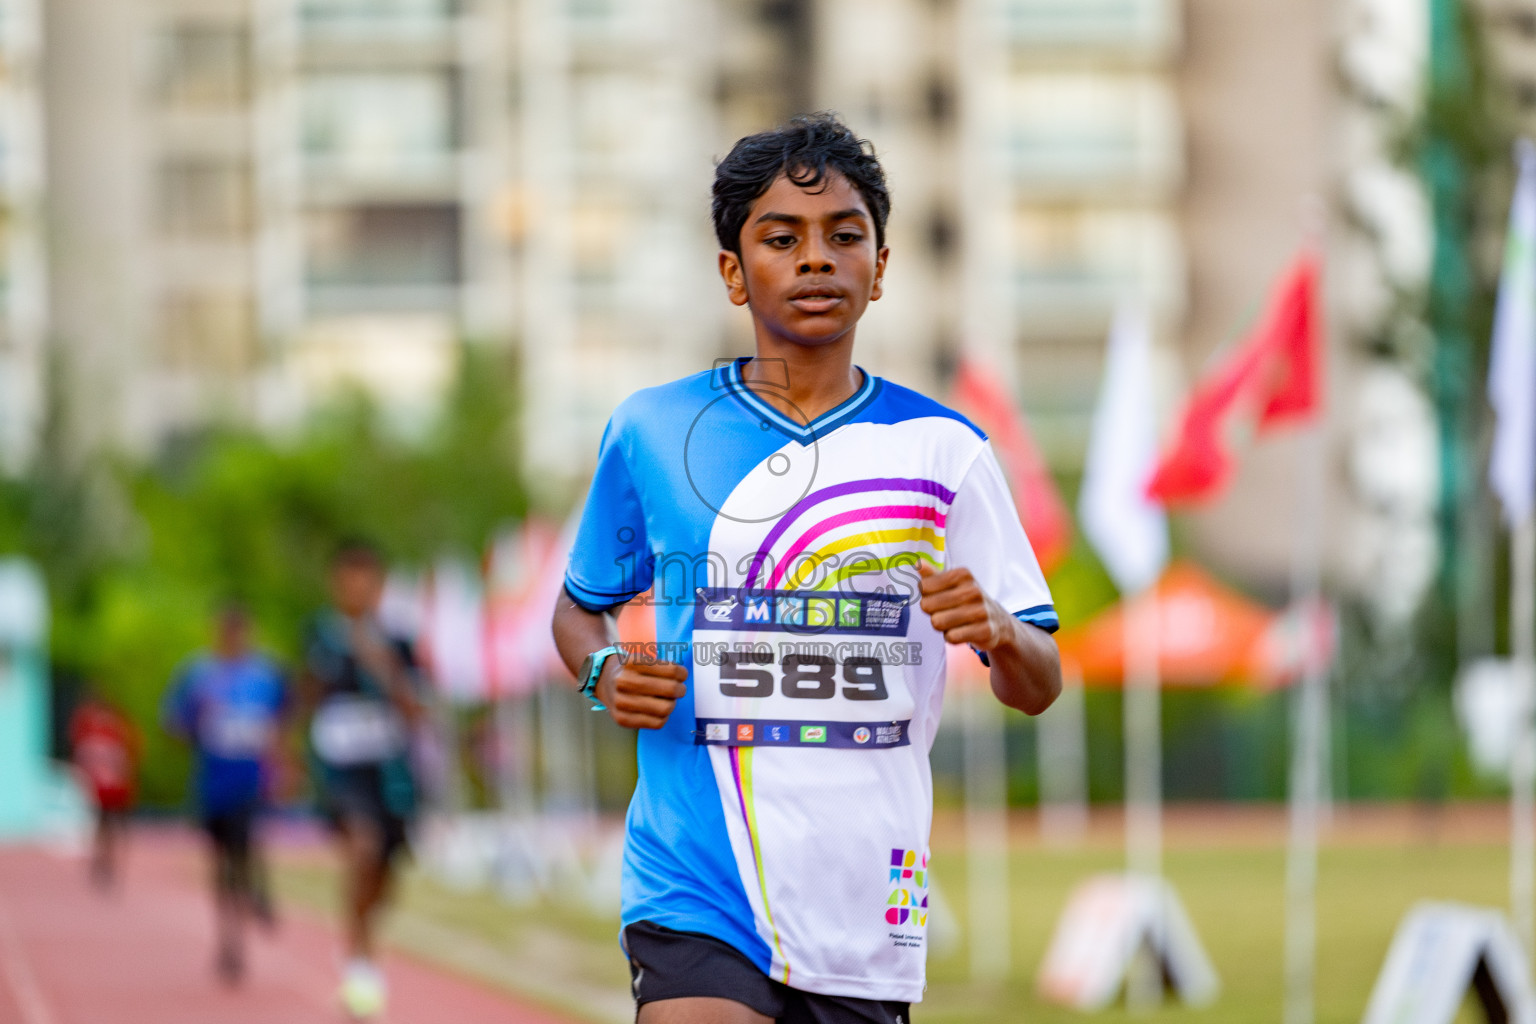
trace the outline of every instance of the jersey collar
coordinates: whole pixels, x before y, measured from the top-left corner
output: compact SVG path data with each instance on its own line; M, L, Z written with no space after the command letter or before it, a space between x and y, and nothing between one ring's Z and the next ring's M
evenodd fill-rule
M750 357L741 357L723 367L724 386L760 420L802 444L813 442L851 420L872 402L881 389L881 379L857 366L864 382L852 396L803 425L792 420L758 395L746 383L741 371Z

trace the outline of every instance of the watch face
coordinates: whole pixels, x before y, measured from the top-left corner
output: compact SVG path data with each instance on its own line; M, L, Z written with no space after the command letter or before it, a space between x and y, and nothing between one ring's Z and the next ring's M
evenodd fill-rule
M594 660L594 654L589 654L584 659L579 669L577 680L583 690L588 686L591 676Z

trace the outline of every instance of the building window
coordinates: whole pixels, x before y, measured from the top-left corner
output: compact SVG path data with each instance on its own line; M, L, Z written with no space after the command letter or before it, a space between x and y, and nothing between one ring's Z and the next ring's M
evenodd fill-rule
M439 169L456 145L452 76L443 72L409 72L405 73L336 73L311 75L303 85L303 145L308 158L343 176L369 178L408 175Z
M363 206L311 212L307 222L308 280L312 286L339 288L406 288L456 285L460 278L458 207L449 203Z
M178 239L238 239L247 234L252 228L252 193L249 167L239 162L204 159L172 160L162 168L160 205L163 229L168 236Z
M1097 49L1124 49L1166 51L1175 42L1178 34L1178 14L1175 0L1007 0L1005 11L1013 39L1022 47L1048 49L1064 46Z
M255 366L257 354L254 311L249 295L239 292L215 291L173 293L164 300L162 329L162 360L167 370L231 374L244 373Z
M171 26L162 38L159 66L162 99L171 107L199 109L239 106L248 102L251 92L250 38L245 26L202 22L185 22Z

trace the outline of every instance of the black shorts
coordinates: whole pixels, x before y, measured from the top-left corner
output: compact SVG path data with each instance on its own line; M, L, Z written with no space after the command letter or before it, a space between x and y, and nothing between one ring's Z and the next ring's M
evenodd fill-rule
M202 819L203 829L210 839L217 854L239 858L247 857L251 850L256 816L259 808L253 803L215 813L205 814Z
M332 828L339 832L356 824L371 830L378 839L380 859L388 864L408 848L409 820L391 810L385 797L380 771L376 768L329 769L321 792L321 810Z
M769 978L742 953L722 940L703 934L668 929L646 920L623 928L624 947L629 959L633 993L637 1007L649 1002L678 998L711 997L732 1000L786 1024L910 1024L909 1003L825 995L801 991Z

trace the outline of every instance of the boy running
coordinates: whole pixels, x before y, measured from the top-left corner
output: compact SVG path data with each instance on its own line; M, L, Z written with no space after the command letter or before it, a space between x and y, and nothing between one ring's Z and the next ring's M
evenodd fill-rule
M386 633L377 615L387 576L381 552L366 540L343 542L332 561L330 581L333 604L314 618L306 640L304 683L307 707L313 709L309 735L318 800L337 837L343 870L343 924L348 953L339 996L347 1012L358 1019L381 1014L386 1000L385 982L374 957L377 916L389 897L398 856L406 849L408 827L416 804L416 785L410 763L410 728L422 715L413 649L407 642Z
M931 781L928 757L943 699L945 643L969 643L990 666L992 690L1004 704L1035 715L1050 705L1061 687L1051 600L986 437L952 410L864 371L851 361L856 326L868 303L881 296L889 199L882 169L867 145L831 115L815 115L740 141L716 169L713 212L727 297L752 315L757 354L630 397L610 419L553 625L557 646L591 700L638 735L639 780L627 820L622 929L641 1024L762 1021L903 1022L924 989ZM612 612L654 586L659 658L615 656Z
M84 698L71 716L69 734L72 760L96 809L90 863L90 878L100 889L109 890L116 882L120 848L127 817L134 804L139 743L135 728L121 712L91 691Z
M216 615L214 648L184 666L166 697L164 716L168 730L192 743L196 756L195 802L213 854L213 884L218 927L217 972L226 983L236 984L244 974L243 931L248 915L270 924L272 917L258 841L258 817L268 796L271 770L289 701L282 673L274 663L250 647L250 621L243 606L228 604Z

